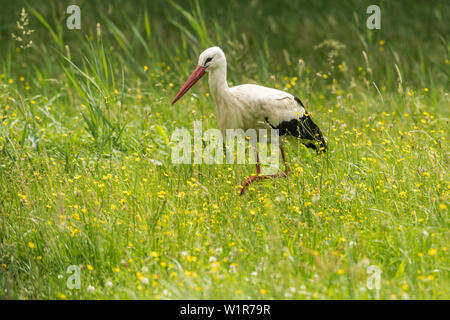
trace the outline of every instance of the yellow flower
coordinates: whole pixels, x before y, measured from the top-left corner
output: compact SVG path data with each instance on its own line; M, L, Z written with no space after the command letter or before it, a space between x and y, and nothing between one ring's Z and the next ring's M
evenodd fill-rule
M144 71L147 71L148 70L148 66L146 65L144 65Z
M262 294L266 294L267 291L264 289L260 289L260 293Z
M432 256L437 254L437 249L433 248L430 248L428 251L428 255Z
M322 76L325 80L326 78L327 80L328 76L327 74L323 74Z
M28 242L28 244L29 248L33 249L37 247L36 246L33 242Z
M87 268L90 272L91 271L94 269L93 266L92 266L89 264L87 264Z
M295 168L295 172L300 175L303 174L304 170L301 166L299 166Z
M402 287L403 290L406 291L408 290L409 286L407 284L403 284Z
M442 203L439 205L439 208L442 210L446 210L447 208L446 204Z
M60 298L62 299L66 299L68 297L64 294L60 294Z
M342 269L338 269L340 270L337 270L337 273L341 275L345 273L346 272Z

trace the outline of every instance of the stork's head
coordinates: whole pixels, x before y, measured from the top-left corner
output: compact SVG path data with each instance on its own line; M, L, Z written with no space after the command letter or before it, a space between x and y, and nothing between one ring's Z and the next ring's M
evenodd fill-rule
M205 68L205 71L208 72L212 70L216 69L220 67L226 66L226 60L225 55L222 50L218 47L216 46L217 47L212 47L207 49L201 53L199 57L198 66Z
M226 60L225 55L221 49L216 46L207 49L200 54L198 62L198 66L196 68L189 77L185 84L182 87L172 102L172 105L181 98L200 78L204 76L206 72L212 71L222 67L226 67Z

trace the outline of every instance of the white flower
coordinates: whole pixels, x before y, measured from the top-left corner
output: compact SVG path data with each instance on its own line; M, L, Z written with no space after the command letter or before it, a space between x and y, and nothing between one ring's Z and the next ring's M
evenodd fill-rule
M149 270L147 266L143 266L145 267L142 267L142 272L145 272L143 273L148 272L148 270Z
M95 291L95 287L94 287L90 285L87 287L87 291L90 293L93 293Z
M209 259L209 262L215 262L218 260L213 256L212 255Z
M149 283L149 279L145 277L143 277L143 279L142 277L140 281L143 283L141 284L148 284Z
M187 256L188 254L188 252L184 251L181 253L183 256Z
M112 281L108 280L107 282L106 280L105 286L110 287L114 286L113 285Z

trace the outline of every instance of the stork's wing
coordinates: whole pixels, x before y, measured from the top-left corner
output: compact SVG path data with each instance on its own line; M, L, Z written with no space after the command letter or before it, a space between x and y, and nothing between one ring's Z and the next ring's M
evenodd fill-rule
M247 119L252 119L246 124L248 128L256 127L256 122L263 122L268 123L273 129L278 129L280 135L287 135L297 137L308 142L303 142L306 146L317 150L318 152L326 150L326 142L319 128L306 113L306 111L300 99L286 92L256 85L247 84L231 88L233 95L240 105L246 106L243 112Z
M264 121L268 123L274 128L279 127L281 123L302 118L306 112L300 100L289 93L283 91L252 84L247 84L234 87L232 89L234 93L238 98L243 97L242 103L247 105L247 111L253 115L259 121Z
M290 94L280 91L282 94L273 95L269 99L265 99L261 105L262 111L266 114L265 121L269 123L273 128L280 127L283 123L290 122L293 120L297 120L303 117L306 112L300 100Z

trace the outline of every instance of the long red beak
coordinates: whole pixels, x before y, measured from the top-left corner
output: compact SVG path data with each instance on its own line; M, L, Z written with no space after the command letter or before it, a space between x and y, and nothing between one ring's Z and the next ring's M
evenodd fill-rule
M180 90L172 102L172 105L177 101L195 84L206 72L205 70L206 68L202 66L196 66L198 67L194 70Z

